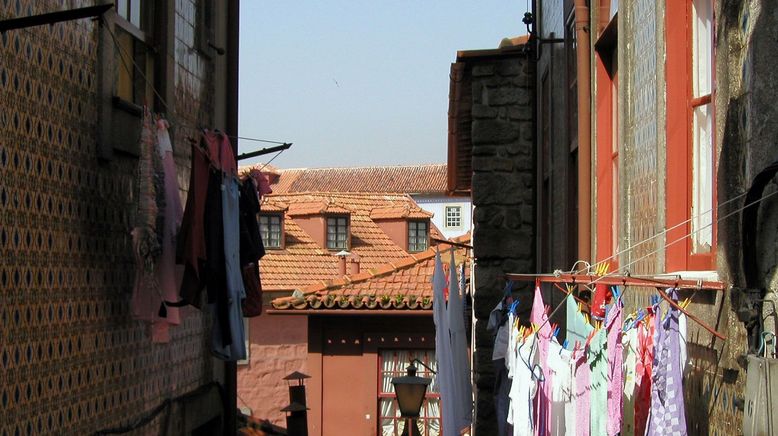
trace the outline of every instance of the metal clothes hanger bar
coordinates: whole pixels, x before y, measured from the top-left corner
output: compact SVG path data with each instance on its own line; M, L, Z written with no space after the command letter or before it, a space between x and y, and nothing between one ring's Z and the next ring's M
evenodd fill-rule
M466 244L447 240L438 238L431 237L430 239L441 244L445 244L457 247L469 249L473 249L473 246L471 245Z
M538 274L517 274L507 273L504 277L509 280L524 281L533 281L537 279L546 283L568 283L585 285L594 282L612 286L652 287L657 289L658 294L673 307L677 309L713 335L725 341L725 336L717 331L676 303L660 288L668 288L702 290L724 290L724 284L720 282L693 280L669 280L624 276L606 276L563 274L558 275ZM554 312L562 305L560 304Z
M550 274L522 274L506 273L505 278L509 280L524 281L534 281L537 277L541 282L550 283L569 283L585 285L595 282L613 286L616 285L638 287L650 287L655 288L659 287L670 288L698 290L707 290L720 291L725 289L724 283L715 281L709 281L676 279L659 279L651 277L627 276L619 276L615 275L603 276L563 273L558 275Z
M278 146L264 148L253 152L245 153L238 155L237 158L238 161L250 158L264 155L269 154L274 152L283 151L288 149L294 144L290 143L285 143Z

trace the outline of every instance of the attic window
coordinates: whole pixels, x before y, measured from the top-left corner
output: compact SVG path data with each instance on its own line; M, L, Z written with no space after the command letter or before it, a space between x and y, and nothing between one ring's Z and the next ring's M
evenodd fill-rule
M428 248L429 226L429 221L408 221L408 252L418 252L426 250Z
M279 214L264 214L259 217L260 234L265 247L271 249L282 249L282 216Z
M330 250L337 250L348 249L349 235L349 219L345 216L333 216L327 218L327 248Z

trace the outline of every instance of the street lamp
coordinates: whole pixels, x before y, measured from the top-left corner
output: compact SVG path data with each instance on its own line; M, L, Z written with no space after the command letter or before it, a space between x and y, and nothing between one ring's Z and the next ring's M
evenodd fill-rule
M416 421L420 414L421 407L426 393L427 387L432 380L428 378L415 376L417 370L412 361L407 368L407 376L395 377L392 379L401 415L406 421L402 436L421 436Z

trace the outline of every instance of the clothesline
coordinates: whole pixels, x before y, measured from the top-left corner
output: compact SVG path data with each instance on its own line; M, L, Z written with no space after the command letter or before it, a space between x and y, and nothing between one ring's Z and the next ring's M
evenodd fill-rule
M726 337L668 297L662 290L667 288L720 291L725 289L724 284L716 281L686 280L681 279L671 280L648 277L616 276L603 276L576 274L519 274L507 273L504 278L514 281L538 281L542 283L565 283L577 285L589 285L596 282L611 286L621 286L652 287L657 289L659 295L673 307L679 310L692 320L718 338L726 341Z

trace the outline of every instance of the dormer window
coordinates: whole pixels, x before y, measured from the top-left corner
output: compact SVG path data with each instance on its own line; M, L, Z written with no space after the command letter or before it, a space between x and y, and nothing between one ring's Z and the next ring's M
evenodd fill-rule
M327 248L330 250L341 250L348 249L349 241L349 218L346 216L339 215L337 216L331 216L326 218L327 226Z
M282 249L282 228L283 218L281 214L263 214L259 216L259 224L261 237L266 249Z
M426 250L428 248L429 232L429 221L408 221L408 252L418 252Z

